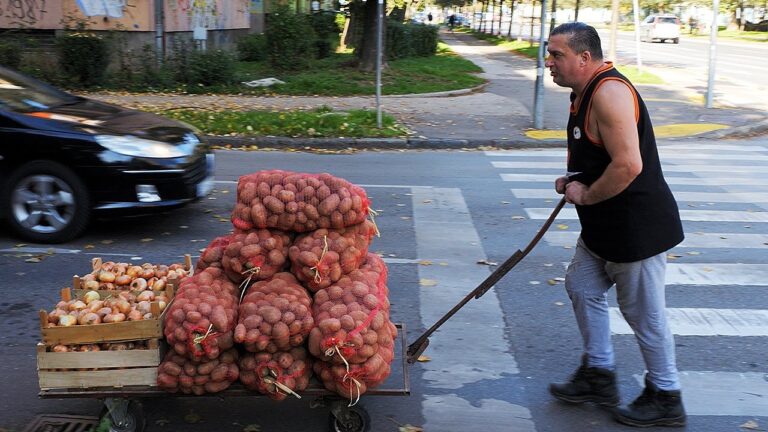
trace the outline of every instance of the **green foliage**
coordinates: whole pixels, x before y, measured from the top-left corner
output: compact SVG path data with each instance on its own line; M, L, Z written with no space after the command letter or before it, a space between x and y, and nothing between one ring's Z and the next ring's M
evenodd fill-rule
M189 60L189 72L187 84L207 86L226 84L232 83L234 80L235 60L231 54L222 50L212 50L210 51L199 51L193 52Z
M382 119L382 129L377 129L376 111L367 110L333 111L327 106L308 111L298 110L277 112L271 111L218 111L196 110L172 110L159 112L160 114L192 124L206 134L213 135L228 135L233 133L248 136L262 136L267 135L301 137L390 137L406 135L407 130L395 124L394 118L385 114Z
M21 53L21 45L15 41L0 41L0 65L14 69L19 69L22 60Z
M260 61L267 58L267 37L263 34L250 34L238 39L237 44L238 58L242 61Z
M306 15L293 13L288 7L282 5L277 7L274 12L269 15L265 32L267 41L270 62L273 67L279 70L296 70L308 67L310 61L314 56L316 35Z
M101 84L110 61L108 43L100 37L85 33L71 33L57 38L56 42L59 58L59 63L64 73L81 85L92 86Z
M337 17L343 15L330 12L321 12L310 15L310 22L315 32L316 37L315 46L317 58L325 58L331 55L334 46L338 41L341 30Z
M433 55L437 52L438 37L437 34L437 27L421 24L404 24L389 20L388 19L387 24L386 42L385 46L387 59L391 60L412 57L425 57Z

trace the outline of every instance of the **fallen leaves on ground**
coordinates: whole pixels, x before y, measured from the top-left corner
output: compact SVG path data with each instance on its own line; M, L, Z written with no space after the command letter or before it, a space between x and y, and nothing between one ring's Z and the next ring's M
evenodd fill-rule
M489 261L485 259L483 259L478 261L477 260L477 264L487 265L490 266L496 266L499 264L496 262Z
M419 263L419 265L426 266L432 265L434 263L430 260L420 260Z
M151 242L155 239L152 238L143 238L139 241L143 243Z
M260 425L256 424L249 424L243 428L243 432L259 432L262 430L261 429Z
M198 423L202 421L202 416L192 411L189 412L189 413L184 416L184 421L187 423L193 424Z
M416 426L411 425L409 424L405 424L407 425L400 426L398 430L400 431L398 432L424 432L423 428Z
M754 420L750 420L739 426L740 428L754 430L761 430L758 423Z
M435 286L439 283L436 280L424 278L421 278L419 282L420 285L423 286L427 287L431 286Z
M570 227L568 225L564 224L558 224L557 227L558 229L562 230L566 230Z
M418 362L427 362L431 361L431 357L424 355L420 355L417 359Z

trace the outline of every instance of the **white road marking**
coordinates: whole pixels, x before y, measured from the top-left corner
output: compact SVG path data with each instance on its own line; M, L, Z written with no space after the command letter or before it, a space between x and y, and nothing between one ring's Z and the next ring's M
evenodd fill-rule
M768 336L768 310L752 309L722 309L700 308L666 308L670 328L673 334L681 336L716 336L763 337ZM633 334L632 330L623 317L618 307L611 307L609 311L611 331L615 334Z
M732 173L736 172L761 176L764 174L766 167L758 165L718 165L714 164L700 165L687 164L683 165L669 164L663 164L663 172L681 172L690 173L715 172ZM566 167L565 162L520 161L492 161L491 163L495 168L516 169L549 169L558 170L564 173Z
M437 285L420 287L420 302L422 323L426 329L436 322L468 293L488 276L487 270L478 270L476 261L485 257L480 238L473 225L468 209L459 189L441 188L412 188L412 197L418 257L440 257L448 266L418 266L420 280L434 281ZM433 360L423 364L424 378L432 387L455 389L467 384L486 379L498 379L505 375L518 373L517 364L504 345L503 315L496 292L489 292L482 299L468 303L464 308L441 327L439 332L432 336L427 353Z
M738 203L768 203L768 191L762 193L760 192L699 192L679 191L675 190L673 193L677 202L697 202ZM536 189L511 189L512 193L518 198L527 199L558 199L563 196L559 194L552 188L538 188Z
M701 249L718 248L738 249L739 248L758 249L768 248L768 235L760 234L720 233L688 232L684 241L675 248L697 248ZM567 231L551 231L545 234L544 239L549 245L560 247L575 247L579 233Z
M768 148L760 146L734 145L720 144L698 144L682 144L660 145L658 147L660 151L669 150L690 150L698 152L705 150L712 150L724 152L767 152ZM541 149L541 150L532 149L530 150L517 150L495 151L485 151L484 154L490 157L505 157L510 156L525 155L529 154L538 155L545 152L554 152L559 156L563 155L556 150Z
M761 372L725 372L703 371L679 371L682 390L683 402L688 415L705 416L725 416L762 417L768 416L768 374ZM634 375L639 385L643 385L643 375Z
M764 161L768 160L768 156L757 152L731 152L715 153L711 152L705 153L693 150L689 151L673 148L659 148L659 154L661 161L672 159L683 159L687 160L694 159L717 160L750 161ZM506 157L545 157L565 161L566 152L564 148L563 150L550 150L500 154L497 156Z
M472 403L454 394L445 395L426 395L423 404L426 422L423 426L425 431L454 432L481 431L500 431L531 432L536 430L535 426L531 419L531 412L526 408L496 399L483 399L476 403Z
M685 221L702 222L731 222L754 223L768 222L768 212L728 211L702 210L679 210L681 219ZM526 208L525 210L530 219L539 220L546 220L552 212L552 208ZM579 220L575 208L563 208L559 214L556 220Z
M492 290L482 298L468 303L430 338L430 344L425 353L432 360L421 364L425 385L423 411L427 430L460 432L477 429L535 431L535 425L527 408L499 400L483 400L479 405L453 394L446 395L442 390L433 395L431 389L457 389L469 384L500 379L519 373L515 358L509 351L503 328L503 312L496 292ZM419 287L419 301L422 324L426 328L430 327L489 275L488 270L479 270L474 262L485 257L479 236L475 229L467 206L459 189L414 187L412 191L413 213L418 257L440 257L447 265L417 266L420 280L430 282Z
M762 178L753 176L745 178L729 176L716 177L712 176L702 177L687 177L665 176L666 182L670 185L697 185L712 186L716 187L721 186L762 186L768 188L768 181ZM545 183L554 187L554 183L556 179L561 174L512 174L502 173L500 175L503 181L512 182L529 182L533 183L538 182Z

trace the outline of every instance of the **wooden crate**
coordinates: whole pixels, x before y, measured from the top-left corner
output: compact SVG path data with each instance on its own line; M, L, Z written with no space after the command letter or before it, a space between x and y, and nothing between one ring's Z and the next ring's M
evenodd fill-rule
M108 387L141 386L157 387L157 369L162 359L161 346L158 339L153 339L149 342L149 349L140 349L117 351L59 352L48 352L45 343L37 343L37 364L40 390Z

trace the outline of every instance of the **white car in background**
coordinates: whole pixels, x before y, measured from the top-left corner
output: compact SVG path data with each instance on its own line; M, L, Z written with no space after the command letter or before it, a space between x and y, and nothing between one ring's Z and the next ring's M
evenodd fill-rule
M656 40L663 42L670 40L675 44L679 43L681 23L678 17L670 14L671 15L649 15L640 25L640 40L645 41L652 42Z

